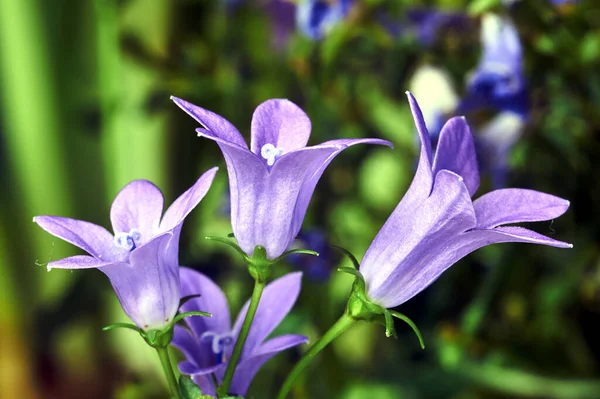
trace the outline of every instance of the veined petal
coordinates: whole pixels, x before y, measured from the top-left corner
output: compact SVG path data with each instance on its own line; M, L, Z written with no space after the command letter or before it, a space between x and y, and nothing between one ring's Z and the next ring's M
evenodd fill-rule
M193 210L204 197L210 188L218 168L216 167L210 169L199 178L194 185L173 202L171 206L167 210L160 224L160 231L164 232L172 229L183 222L184 218Z
M239 146L248 149L247 145L240 133L230 122L218 115L210 111L204 109L179 98L171 96L171 100L189 115L201 124L205 128L211 132L213 136L222 140Z
M394 307L406 301L424 289L452 264L445 260L451 255L446 253L448 247L460 234L475 227L475 215L467 188L461 177L450 171L442 170L437 174L432 194L419 205L401 212L394 211L365 254L360 269L366 279L369 298L386 307Z
M262 147L266 144L271 144L285 153L305 147L310 136L311 128L311 124L310 120L304 111L291 101L283 99L272 99L266 101L258 106L254 112L252 119L251 130L251 151L260 156Z
M110 261L104 261L97 258L91 256L81 255L69 257L55 261L49 262L47 266L48 271L54 268L67 269L80 269L97 268L109 265L115 263Z
M190 317L185 320L197 338L201 337L203 333L210 331L218 333L223 333L229 331L231 325L229 308L226 297L219 287L210 279L202 273L186 267L180 267L179 271L180 275L181 293L181 297L192 295L200 295L200 297L193 298L186 302L181 308L182 312L195 311L204 311L212 314L212 317Z
M447 122L442 128L433 164L433 174L436 175L439 171L444 169L449 170L459 175L463 178L471 196L475 193L479 185L479 174L474 142L474 140L467 123L465 117L454 117Z
M94 257L101 259L103 254L111 253L114 247L112 234L102 227L95 224L84 221L69 218L52 216L37 216L32 220L36 223L43 229L51 234L68 242L84 250ZM112 258L103 260L112 260Z
M477 229L488 229L505 224L525 222L529 222L550 220L558 217L566 212L570 204L567 200L548 194L532 190L524 189L501 189L486 194L474 201L473 204L477 219Z
M178 309L180 297L179 275L178 264L167 260L167 248L173 236L171 233L165 233L134 249L130 254L129 263L121 263L113 264L100 268L109 278L125 312L138 327L145 329L162 328L172 320Z
M284 335L273 338L262 345L249 357L241 360L235 372L230 390L234 394L245 396L252 381L259 370L263 365L275 355L282 351L295 346L308 342L308 338L300 335Z
M495 243L512 242L517 242L537 244L546 245L561 248L571 248L574 246L571 244L553 239L525 228L514 226L503 226L485 230L475 230L467 234L472 235L477 235L478 239L477 243L483 240L483 241L479 247Z
M286 275L268 284L265 288L262 296L252 325L247 338L242 355L242 359L252 355L255 351L291 310L300 292L302 272L295 272ZM249 306L249 300L241 310L235 323L233 330L234 336L238 335L242 325Z
M122 233L128 233L133 229L137 230L141 235L140 239L143 244L156 234L159 224L163 209L163 196L159 189L151 182L144 180L135 180L126 185L117 195L111 206L110 217L115 234Z

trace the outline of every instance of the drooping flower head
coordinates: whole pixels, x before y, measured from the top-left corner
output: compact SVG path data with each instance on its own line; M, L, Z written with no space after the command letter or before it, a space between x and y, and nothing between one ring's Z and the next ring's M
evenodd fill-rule
M555 240L525 228L509 225L517 223L550 220L562 215L569 207L569 201L547 194L527 189L502 189L485 194L473 202L471 198L479 186L479 176L472 135L464 118L456 117L449 120L442 129L436 152L432 153L430 139L422 114L414 97L407 93L421 143L419 164L413 181L407 192L369 247L360 266L360 271L366 280L368 297L379 305L389 308L402 304L423 290L439 277L446 269L471 252L486 245L507 242L520 242L540 244L570 249L570 244Z
M203 274L188 268L181 268L181 296L201 294L201 296L188 301L182 307L182 311L204 310L213 314L212 318L190 318L185 320L189 330L179 325L175 327L172 344L184 353L186 360L179 364L180 371L192 377L205 394L215 395L216 388L212 377L221 383L236 341L249 306L249 300L239 313L235 323L231 326L229 306L223 293L217 285ZM307 337L299 335L282 335L266 340L292 308L299 294L302 274L295 271L268 284L265 288L239 362L235 371L230 389L230 393L244 396L256 374L266 361L281 351L307 342Z
M482 53L479 64L476 68L467 85L467 92L458 111L463 113L482 108L490 108L500 111L510 111L520 115L525 119L529 109L526 87L526 82L523 70L523 63L522 48L517 31L513 24L506 19L494 14L485 14L482 20L481 31Z
M78 255L51 262L47 266L49 270L54 268L71 269L97 268L108 276L125 312L136 325L144 330L160 329L170 323L177 312L180 298L178 253L180 232L184 219L203 198L212 184L217 168L212 168L201 176L196 183L175 201L167 210L162 218L163 196L159 189L149 181L137 180L130 183L121 190L113 202L110 213L114 235L102 227L85 221L55 216L38 216L33 219L44 230L86 251L90 255Z
M240 247L247 254L251 256L256 246L265 246L268 259L275 259L288 248L299 231L316 185L324 170L337 154L350 146L361 143L392 145L387 141L376 139L342 139L329 141L312 147L306 147L310 135L311 125L309 118L300 108L290 101L277 99L266 101L257 107L252 118L250 150L237 129L222 117L178 98L172 97L174 102L204 127L196 130L200 136L216 141L223 153L229 174L232 229Z
M317 40L321 39L336 25L344 19L349 12L354 0L302 0L297 4L296 15L296 20L298 28L302 33L311 38Z

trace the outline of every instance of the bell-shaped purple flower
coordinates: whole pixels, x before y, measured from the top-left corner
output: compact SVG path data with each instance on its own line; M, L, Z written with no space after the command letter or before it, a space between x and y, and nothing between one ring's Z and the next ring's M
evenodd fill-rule
M237 129L222 117L178 98L172 97L174 102L204 127L197 130L198 135L216 141L223 153L229 174L232 228L239 245L246 254L251 255L257 245L265 247L268 259L272 260L278 257L288 248L299 231L316 185L324 170L337 154L350 146L361 143L392 145L386 141L378 139L342 139L329 141L312 147L306 147L310 135L311 125L309 118L298 106L287 100L275 99L266 101L257 107L252 118L250 150Z
M179 325L175 326L172 344L184 353L186 360L179 364L180 373L190 375L205 394L215 395L216 391L213 378L220 384L249 306L249 300L240 312L233 326L231 324L229 306L223 293L217 285L202 273L186 268L181 268L181 296L202 295L186 302L182 307L183 311L203 310L213 314L212 318L199 317L185 319L189 330ZM307 337L299 335L282 335L266 340L292 308L300 291L302 274L295 271L268 284L265 288L239 362L235 371L229 393L244 396L256 374L266 361L281 351L307 342Z
M344 19L349 12L354 0L302 0L297 4L296 15L296 21L298 28L302 33L311 38L317 40L321 39L336 25Z
M85 221L55 216L37 216L33 220L46 231L86 251L90 255L78 255L48 263L47 268L78 269L97 268L107 275L125 312L136 325L145 330L162 328L172 321L178 310L180 294L178 251L180 231L185 218L203 198L212 184L217 168L212 168L201 176L196 183L175 201L167 210L161 220L163 208L163 196L159 189L149 181L143 180L132 181L121 190L113 202L110 213L114 235L102 227Z
M469 253L486 245L507 242L520 242L540 244L570 249L571 244L555 240L522 227L506 226L517 223L550 220L562 215L569 207L569 201L547 194L527 189L501 189L486 194L474 201L470 199L479 186L479 177L473 139L465 119L461 117L452 118L443 127L435 154L432 154L430 139L422 114L414 97L408 92L409 101L420 138L421 148L419 164L413 181L406 194L380 231L367 251L360 266L360 270L366 282L368 295L371 300L387 308L398 306L423 290L439 277L446 269Z
M522 48L517 30L510 21L494 14L485 14L482 20L481 31L481 38L483 49L480 61L468 83L467 92L457 112L464 113L484 107L492 108L499 111L509 111L519 114L525 119L529 108L523 65Z

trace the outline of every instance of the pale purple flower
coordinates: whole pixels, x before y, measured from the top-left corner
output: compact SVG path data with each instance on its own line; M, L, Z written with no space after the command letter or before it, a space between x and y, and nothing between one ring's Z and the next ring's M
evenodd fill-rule
M257 107L252 118L250 150L237 129L222 117L178 98L172 97L174 102L204 127L197 130L198 135L216 141L223 153L229 174L232 228L239 245L246 254L251 255L258 244L266 248L268 259L276 259L288 248L299 231L316 185L324 170L337 154L350 146L361 143L392 145L388 141L377 139L342 139L329 141L312 147L306 147L310 135L311 125L309 118L298 106L288 100L276 99L266 101Z
M479 187L479 177L473 139L465 119L461 117L452 118L443 127L435 154L432 154L430 139L422 114L414 97L407 93L421 142L420 160L414 179L406 194L380 231L367 251L360 266L360 271L366 280L368 297L379 305L389 308L402 304L423 290L439 277L446 269L471 252L486 245L505 242L520 242L540 244L570 249L571 244L555 240L522 227L504 225L553 219L564 213L569 207L569 201L547 194L527 189L502 189L488 193L472 202L471 197Z
M313 39L317 40L321 39L347 16L355 0L302 0L297 4L296 15L296 22L299 30L305 35Z
M214 395L216 390L213 377L221 383L239 333L249 306L249 300L242 309L232 327L229 308L226 298L220 288L204 274L187 268L181 268L181 296L202 295L185 303L182 307L183 311L203 310L213 314L212 318L199 317L185 319L189 330L179 325L175 326L172 344L184 353L186 360L179 364L179 370L184 374L190 375L205 394ZM266 340L292 308L300 291L302 274L295 271L268 284L265 288L232 381L230 393L244 396L256 374L265 362L281 351L307 342L307 337L299 335L282 335Z
M90 255L78 255L51 262L47 266L48 270L53 268L72 269L97 268L108 276L125 312L136 325L145 330L163 328L171 322L179 309L180 293L178 253L180 231L185 218L203 198L212 184L217 168L212 168L202 175L195 184L177 199L167 210L161 220L163 208L163 195L155 185L145 180L135 180L124 187L113 201L110 214L114 235L102 227L85 221L55 216L36 216L33 220L46 231L86 251Z

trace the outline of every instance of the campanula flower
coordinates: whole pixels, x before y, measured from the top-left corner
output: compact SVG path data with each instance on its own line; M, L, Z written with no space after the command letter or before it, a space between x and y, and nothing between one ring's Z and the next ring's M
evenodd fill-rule
M452 118L443 127L435 154L432 153L430 139L422 114L414 97L407 93L421 143L419 164L413 181L406 194L382 228L368 249L360 266L367 288L367 294L372 301L386 308L398 306L423 290L439 277L445 270L472 251L490 244L508 242L520 242L540 244L570 249L571 244L555 240L522 227L509 226L516 223L551 220L561 215L569 208L569 201L547 194L527 189L502 189L485 194L473 202L471 198L479 186L479 176L473 139L465 119L461 117Z
M316 40L322 39L331 29L345 18L349 12L354 0L302 0L297 4L296 15L296 21L298 29L304 34L309 37Z
M179 325L175 327L172 344L183 352L187 359L178 365L181 373L190 375L206 395L215 395L216 391L213 378L220 384L239 333L249 305L249 300L240 312L233 326L231 324L229 306L223 293L217 285L202 273L183 267L181 271L181 296L202 294L182 305L182 311L204 310L213 314L213 318L186 318L187 329ZM307 337L299 335L282 335L266 340L292 308L300 291L302 273L295 272L275 280L266 286L233 378L230 393L244 396L256 374L265 362L281 351L307 342Z
M526 82L523 70L523 62L522 49L517 30L511 22L494 14L485 14L482 20L481 37L483 50L480 61L468 82L466 95L459 108L459 112L463 113L480 108L490 108L499 111L510 111L518 114L525 118L528 112L528 97L526 89Z
M240 247L245 253L251 256L255 248L260 245L266 249L267 258L272 260L278 257L289 247L299 231L316 185L324 170L337 154L352 145L363 143L391 145L388 141L377 139L341 139L329 141L312 147L306 147L310 135L311 125L309 118L298 106L288 100L276 99L268 100L257 107L252 118L250 150L237 129L222 117L178 98L172 97L174 102L204 127L196 130L200 136L216 141L223 153L229 174L232 229Z
M161 218L163 207L163 196L159 189L147 180L134 180L119 192L112 204L110 216L114 234L102 227L85 221L55 216L38 216L33 219L44 230L86 251L90 255L78 255L51 262L47 266L48 270L53 268L72 269L97 268L107 275L125 312L136 325L144 330L160 329L171 322L178 309L180 298L178 251L180 231L185 218L203 198L212 184L217 168L212 168L202 175L197 182L174 202Z

